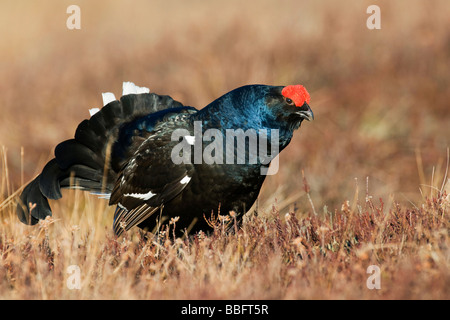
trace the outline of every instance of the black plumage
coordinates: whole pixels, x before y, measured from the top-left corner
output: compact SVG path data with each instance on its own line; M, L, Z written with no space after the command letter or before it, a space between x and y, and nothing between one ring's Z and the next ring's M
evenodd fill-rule
M254 204L265 178L260 169L266 164L254 154L249 136L244 146L226 147L226 137L230 130L241 130L250 133L255 132L257 139L261 137L261 130L271 131L277 130L277 142L280 151L290 142L294 130L298 128L304 119L309 120L313 117L309 104L309 95L302 86L278 86L252 85L238 88L217 99L201 110L184 106L168 96L161 96L153 93L129 94L109 103L89 119L81 122L76 131L74 139L64 141L55 148L55 157L44 168L41 174L23 189L17 208L17 213L21 221L28 224L34 224L52 213L47 199L61 199L61 188L77 187L89 191L109 195L109 205L117 205L113 224L114 232L118 235L136 225L151 231L174 216L180 217L177 226L179 230L188 228L192 231L209 229L205 216L226 214L233 209L240 217ZM217 160L218 153L223 152L223 163L202 159L208 150L208 140L218 143L211 157ZM181 154L173 151L182 144L186 147L193 147L190 155L184 148ZM245 163L224 161L231 153ZM209 130L215 134L214 139L201 136ZM188 133L174 139L174 131ZM182 156L183 161L174 161L174 156ZM201 125L200 137L195 130ZM269 139L268 150L274 141ZM255 140L258 148L261 140ZM196 149L202 153L199 159Z

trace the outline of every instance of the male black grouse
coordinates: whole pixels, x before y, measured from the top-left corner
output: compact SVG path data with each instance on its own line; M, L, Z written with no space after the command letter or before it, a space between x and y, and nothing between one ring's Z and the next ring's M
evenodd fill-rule
M61 188L78 188L100 194L109 200L109 205L116 205L113 227L117 236L135 226L152 231L162 223L178 216L177 229L194 231L210 229L205 218L234 211L240 219L256 200L266 175L264 170L275 156L289 144L295 130L299 128L303 120L313 120L313 114L309 106L310 96L302 85L281 86L249 85L232 90L200 110L185 106L169 97L152 93L131 83L124 83L124 95L117 101L112 94L104 94L104 107L79 124L74 139L67 140L56 146L54 159L48 162L40 175L25 187L18 202L17 213L20 220L24 223L32 225L52 214L48 199L58 199L62 197Z

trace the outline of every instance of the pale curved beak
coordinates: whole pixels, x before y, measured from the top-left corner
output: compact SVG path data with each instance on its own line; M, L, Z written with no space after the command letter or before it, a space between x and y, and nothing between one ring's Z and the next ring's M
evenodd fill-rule
M295 113L299 115L302 117L302 118L308 121L314 120L314 115L309 105L305 102L301 108L303 110L301 110Z

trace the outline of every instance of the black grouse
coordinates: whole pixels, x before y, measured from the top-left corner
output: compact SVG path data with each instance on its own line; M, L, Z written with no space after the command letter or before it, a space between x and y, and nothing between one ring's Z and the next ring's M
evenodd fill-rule
M310 96L302 85L281 86L249 85L232 90L200 110L186 106L168 96L158 95L128 82L124 84L124 95L117 101L112 94L104 94L105 106L78 125L74 138L61 143L55 147L55 158L48 162L40 174L24 188L17 205L17 214L21 222L32 225L52 214L48 199L58 199L62 197L61 188L79 188L109 199L109 205L116 205L113 227L117 236L135 226L151 231L172 218L180 217L176 224L178 230L207 231L210 227L206 217L225 215L233 210L240 220L257 198L266 175L271 174L269 165L276 155L288 145L295 130L299 128L303 120L313 120L313 114L309 106Z

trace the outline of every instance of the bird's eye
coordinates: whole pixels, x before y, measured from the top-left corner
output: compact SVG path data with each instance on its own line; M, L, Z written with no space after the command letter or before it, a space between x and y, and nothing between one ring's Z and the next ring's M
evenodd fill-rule
M290 105L294 105L292 104L294 103L292 99L288 98L286 98L286 103Z

